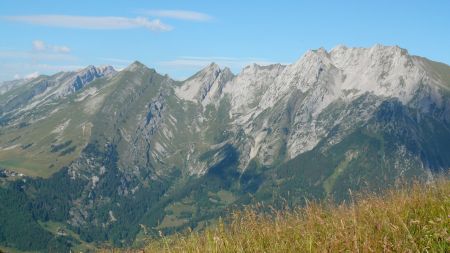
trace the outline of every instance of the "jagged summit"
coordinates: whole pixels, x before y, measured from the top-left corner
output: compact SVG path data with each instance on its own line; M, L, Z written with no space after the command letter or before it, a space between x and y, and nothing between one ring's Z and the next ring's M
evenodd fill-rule
M317 53L326 55L327 54L332 54L333 52L346 51L350 50L351 51L370 51L374 52L379 51L388 51L395 52L393 51L402 52L408 54L408 50L401 47L397 45L385 45L377 43L370 47L350 47L344 44L339 44L334 47L329 51L328 51L323 47L319 47L321 48L307 50L305 54L312 53Z
M114 68L113 66L107 65L98 66L98 67L91 65L90 65L85 68L78 71L76 71L77 75L83 75L88 73L100 76L109 76L113 75L117 72Z
M216 63L215 62L211 62L211 63L201 70L198 72L208 72L213 71L220 70L220 66Z
M221 69L219 65L215 63L212 63L207 66L195 74L190 78L186 80L182 86L176 89L176 95L181 98L187 100L195 102L201 102L205 104L209 103L212 98L217 97L216 98L220 97L223 88L226 83L231 80L234 76L230 69L228 68Z
M116 74L118 72L111 66L103 66L97 67L90 65L85 68L78 71L72 72L72 74L68 73L68 75L64 75L60 78L64 79L61 85L57 89L55 94L58 96L65 96L72 93L82 89L88 84L96 79L106 77L110 77Z
M381 58L409 56L408 50L407 50L396 45L392 46L387 46L380 44L376 44L373 46L368 48L362 47L349 47L341 44L333 48L329 51L322 47L316 49L312 49L305 52L303 56L298 59L294 64L295 64L309 58L319 58L326 59L337 60L337 62L346 60L346 58L353 57L359 57L357 58L366 57L372 58L375 60L381 60Z
M285 66L285 65L278 63L271 64L265 65L261 65L256 63L252 63L252 64L245 66L242 70L240 74L246 72L255 72L263 70L267 70L274 69Z
M84 233L87 238L101 232L101 238L110 238L112 231L123 231L116 239L132 241L139 232L136 228L144 227L156 233L161 229L177 230L203 223L234 204L248 203L250 194L258 201L267 201L287 197L292 203L311 197L344 199L348 194L348 189L379 189L400 179L413 178L432 180L435 172L448 171L450 167L450 66L407 54L406 50L396 47L376 45L370 48L355 48L338 46L329 51L323 49L309 50L297 61L288 65L275 64L266 66L250 64L235 76L229 69L210 64L185 81L177 82L158 74L137 61L115 75L111 68L90 66L79 71L63 72L26 81L19 89L13 88L0 95L0 167L28 175L49 177L38 181L28 178L10 189L28 200L35 210L29 216L42 214L44 219ZM52 216L52 210L59 210L62 205L66 211L63 216ZM61 191L51 192L48 186L59 186Z
M104 75L108 75L107 76L115 74L117 72L113 66L107 65L103 65L98 67L97 66L97 71L104 74Z
M135 71L139 69L144 69L149 68L146 65L137 60L135 60L135 61L125 68L124 70L131 71Z
M190 78L188 79L193 79L204 80L210 78L215 79L217 76L221 71L221 69L219 65L213 62L214 63L211 63L199 71Z
M351 48L341 45L334 48L329 52L322 48L315 50L309 50L296 62L287 66L285 70L266 94L263 99L266 103L264 107L272 106L280 97L286 95L294 87L304 92L319 85L323 87L336 96L342 96L344 90L352 90L359 94L366 92L372 92L378 95L393 97L397 97L404 102L411 100L414 90L418 88L420 81L425 75L425 70L408 54L407 50L401 48L397 46L384 46L377 44L370 48Z

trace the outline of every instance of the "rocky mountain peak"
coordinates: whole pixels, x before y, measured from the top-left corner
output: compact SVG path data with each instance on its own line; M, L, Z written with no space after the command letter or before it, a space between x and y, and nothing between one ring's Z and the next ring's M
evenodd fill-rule
M79 71L77 71L77 75L79 76L88 75L96 75L97 77L110 76L115 74L116 73L116 69L115 71L114 67L108 65L102 66L97 67L92 65L90 65L85 68Z
M408 51L404 49L397 46L385 46L377 44L370 48L349 48L345 46L341 45L334 48L330 51L330 57L335 65L340 68L344 68L347 66L345 65L354 64L352 65L359 64L355 61L370 61L373 63L383 64L392 61L398 61L402 58L406 58L409 57Z
M59 89L59 95L66 95L77 91L83 88L88 84L96 79L104 77L111 77L117 73L112 66L103 66L97 67L91 65L81 70L76 72L68 78Z
M447 171L450 167L450 67L408 54L405 49L376 45L370 48L354 48L339 46L329 51L322 48L308 51L296 62L287 66L279 64L264 66L252 63L235 76L229 69L210 64L183 82L172 82L168 77L157 74L138 61L112 78L107 76L115 71L110 67L88 67L79 71L63 72L26 81L22 89L5 91L0 100L0 157L18 162L2 164L8 169L22 171L28 175L42 175L49 178L36 180L29 177L10 188L22 196L31 192L29 205L37 208L35 213L92 238L98 233L113 238L110 231L124 231L133 236L143 219L147 222L144 227L159 229L183 229L216 215L232 205L247 202L250 193L261 201L280 198L282 190L294 201L314 196L323 197L345 196L347 190L371 186L378 191L383 184L394 185L397 179L414 178L432 179L434 171ZM160 227L165 221L177 221L180 226ZM55 217L50 210L60 210L60 205L68 209ZM174 212L180 205L186 212ZM50 187L59 187L55 193L49 191ZM116 237L117 241L133 239ZM127 206L125 214L120 207Z
M205 73L212 73L219 72L221 70L219 65L214 62L211 63L200 71L200 72Z
M368 92L383 96L399 98L404 103L410 101L426 75L426 71L414 62L408 51L397 46L385 46L377 44L370 48L350 48L340 44L329 52L322 48L307 51L300 59L286 68L263 98L264 108L270 107L293 88L305 92L311 89L316 89L318 85L337 98L343 96L349 89L357 93L351 93L356 95Z
M125 68L126 71L134 71L142 69L146 69L147 67L147 66L140 62L136 60L137 61L135 61Z
M231 70L230 68L226 67L222 70L224 76L229 76L233 77L234 75Z
M115 68L109 65L103 65L105 66L100 66L96 68L98 72L99 72L106 76L112 75L116 73L117 71L114 69Z
M234 76L229 68L221 69L216 63L212 63L207 66L198 72L193 76L185 81L182 86L176 89L177 96L186 100L208 103L212 97L220 96L224 85L234 77ZM203 101L206 99L208 101Z

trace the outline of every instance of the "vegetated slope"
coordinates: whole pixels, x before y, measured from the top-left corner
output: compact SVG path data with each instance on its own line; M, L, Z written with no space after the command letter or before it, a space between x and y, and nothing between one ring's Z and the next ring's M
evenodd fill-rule
M328 203L309 202L304 208L287 209L283 210L267 209L259 205L248 207L243 211L234 213L227 219L220 221L204 231L161 237L150 242L144 252L448 252L450 248L450 181L446 177L431 184L415 184L411 186L389 190L382 194L356 194L346 203L339 205Z
M30 176L48 177L68 164L80 155L81 150L89 142L92 114L89 108L93 107L93 102L86 98L95 94L104 82L116 74L115 70L111 67L97 67L90 66L82 70L70 72L61 72L51 76L42 76L32 79L26 79L12 82L14 85L0 94L0 166L14 170ZM106 80L97 80L105 77Z
M121 72L91 67L75 72L63 73L15 83L0 94L0 177L1 189L22 200L8 206L8 214L19 214L24 220L29 219L30 229L50 231L46 240L24 233L30 244L2 235L10 233L15 224L4 226L0 234L0 244L24 250L48 251L50 247L70 248L93 247L100 245L142 245L141 238L191 228L200 229L226 212L231 207L262 201L282 208L285 199L290 205L304 205L306 199L332 198L338 201L349 200L348 190L370 189L377 192L391 186L399 179L417 178L423 181L433 181L434 174L450 169L450 99L449 66L411 55L402 48L377 45L371 48L348 48L340 46L328 52L323 49L311 50L292 65L247 66L237 76L215 64L209 65L185 81L177 82L136 61ZM13 172L22 172L25 176L18 176Z

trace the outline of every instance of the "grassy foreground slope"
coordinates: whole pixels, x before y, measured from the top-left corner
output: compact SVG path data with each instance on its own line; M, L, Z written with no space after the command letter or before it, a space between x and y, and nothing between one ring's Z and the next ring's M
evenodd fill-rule
M361 194L353 197L353 201L338 205L327 203L309 203L306 207L292 210L261 212L261 207L248 208L241 212L233 213L228 223L220 221L216 227L200 232L193 232L188 234L165 237L151 241L145 249L145 252L450 252L450 181L446 179L440 179L435 183L427 185L417 183L409 187L387 191L383 195Z

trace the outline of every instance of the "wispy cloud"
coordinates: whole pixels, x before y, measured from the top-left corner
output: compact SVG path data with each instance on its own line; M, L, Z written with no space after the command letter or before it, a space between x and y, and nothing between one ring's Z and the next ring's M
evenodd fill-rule
M81 69L87 67L80 65L67 65L63 63L59 64L51 64L30 62L2 63L0 61L0 70L1 68L0 77L0 81L15 79L26 78L30 78L41 74L48 73L53 73L61 71L71 71Z
M100 58L96 58L107 63L115 63L124 64L128 64L132 63L132 60L126 59L111 58L105 57L98 57Z
M261 65L268 65L276 63L264 59L256 58L245 58L223 57L198 57L187 56L183 57L180 57L176 59L168 61L164 61L159 64L166 67L181 68L200 68L206 66L212 62L214 62L222 66L225 66L236 69L237 68L242 68L251 64L255 63Z
M43 41L39 40L35 40L31 43L33 44L33 49L37 51L45 51L46 47L45 43Z
M25 76L25 79L29 79L38 77L39 76L39 72L38 71L34 71L36 72L33 72Z
M71 51L68 46L54 45L45 42L41 40L35 40L30 43L30 50L20 50L0 49L0 80L8 80L12 78L16 79L21 78L29 78L37 75L41 73L50 73L60 71L74 70L84 67L75 64L80 59L70 53Z
M146 15L155 17L168 18L184 20L197 21L208 21L212 19L213 18L209 15L204 13L192 11L180 10L142 10L138 12L143 15Z
M169 31L173 29L171 26L163 23L158 19L150 20L144 17L129 18L125 17L81 16L57 15L36 15L32 16L5 16L2 18L14 22L18 22L36 25L39 25L55 27L74 28L83 29L129 29L143 27L141 28L146 28L152 31Z
M74 61L78 58L74 56L66 53L45 52L33 51L26 51L6 50L0 50L0 59L14 59L16 60L21 59L37 61Z
M66 54L70 53L71 49L67 46L54 45L50 45L41 40L35 40L32 42L33 46L33 50L39 52L44 52L57 53Z
M43 71L66 71L77 70L85 68L87 66L81 65L60 65L42 64L34 64L36 65L31 64L30 67L33 67L39 69Z

